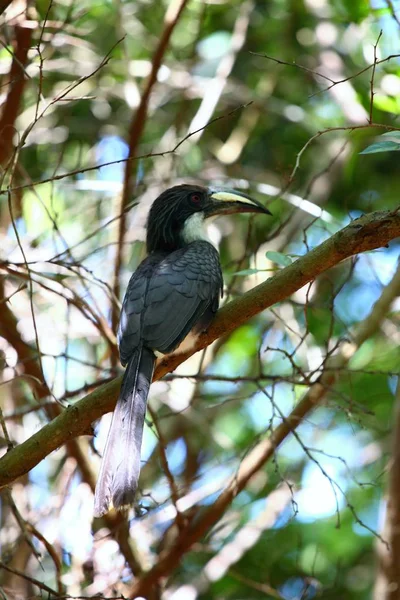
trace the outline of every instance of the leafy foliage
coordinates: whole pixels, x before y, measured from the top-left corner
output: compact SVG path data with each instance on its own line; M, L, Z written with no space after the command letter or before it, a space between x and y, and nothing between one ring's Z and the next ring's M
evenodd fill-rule
M400 83L398 1L370 4L365 1L189 1L177 18L177 2L70 2L40 0L14 15L12 2L3 14L0 68L2 76L0 160L1 315L0 344L4 365L1 390L5 427L3 446L20 443L62 410L72 410L75 402L119 373L113 318L131 273L144 255L143 241L147 209L161 190L180 181L221 184L248 190L272 209L270 220L244 216L221 219L210 226L210 234L220 247L226 303L287 266L364 212L398 208L400 187L399 150ZM256 598L368 600L376 578L375 546L384 547L378 515L382 511L399 365L398 300L359 347L354 341L395 274L400 245L395 239L388 247L341 264L188 361L177 372L152 386L149 420L144 436L141 490L127 526L121 516L92 523L92 491L108 425L96 425L96 437L76 439L54 453L2 495L1 542L4 550L2 588L33 597L39 587L20 577L21 570L61 594L90 597L129 596L133 584L171 548L188 522L193 523L212 504L251 449L279 426L322 373L334 372L321 404L275 452L272 460L258 471L213 528L189 550L163 581L164 592L154 583L152 597L215 599ZM10 120L11 58L18 53L17 28L30 29L29 53L23 69L19 64L16 80L25 82L16 101L19 116ZM162 58L144 113L140 112L154 61L157 46ZM141 131L136 147L132 142L132 126L139 113ZM160 41L175 17L177 21L164 48ZM127 204L123 199L125 168L130 179ZM15 130L12 147L6 145L4 131ZM183 521L174 520L177 496ZM344 360L333 369L329 360L338 356ZM43 570L35 555L40 548Z

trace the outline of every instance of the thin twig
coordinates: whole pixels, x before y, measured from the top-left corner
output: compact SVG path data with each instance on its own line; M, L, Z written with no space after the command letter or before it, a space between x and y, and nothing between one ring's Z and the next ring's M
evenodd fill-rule
M249 53L272 61L279 64L300 69L315 76L325 79L331 83L329 86L311 95L310 98L328 91L338 85L349 81L356 78L362 74L382 63L388 62L394 58L398 58L400 54L392 54L383 59L376 60L359 71L339 80L334 80L320 72L306 67L294 61L290 62L281 60L262 53L251 52ZM381 37L382 31L380 35Z
M8 207L11 221L15 236L24 261L28 279L28 294L30 305L31 314L36 346L39 356L38 357L42 382L47 386L42 363L38 332L33 301L33 285L30 268L28 264L26 256L15 221L12 204L11 193L8 193Z
M150 152L142 155L134 156L129 156L125 158L98 164L94 166L75 169L62 174L56 175L22 185L17 186L13 186L6 190L0 189L0 195L5 195L9 191L12 193L20 190L33 188L35 186L45 184L50 182L57 181L76 175L101 169L103 167L116 165L133 161L137 161L152 158L163 157L175 153L180 146L189 139L200 131L204 130L219 121L230 117L240 110L250 106L252 102L239 105L232 110L216 117L212 119L205 125L185 135L172 149L158 152ZM396 128L377 124L376 127L382 126L392 130L396 130ZM120 218L120 215L116 215L110 222ZM125 210L129 210L134 205L134 201L130 206Z
M374 88L374 82L375 72L377 61L377 47L382 36L383 32L381 29L376 42L374 45L374 61L372 66L372 70L370 82L370 100L369 117L368 121L371 125L373 117L373 110Z
M384 124L380 124L371 122L364 125L359 125L338 127L334 127L319 131L310 138L297 154L296 157L295 165L291 173L288 181L288 185L284 188L283 192L285 192L287 188L293 181L296 173L300 166L300 161L303 154L308 147L318 138L325 134L337 131L347 131L351 133L356 130L360 130L368 128L379 128L384 129L388 131L400 131L400 127L395 127L388 125Z
M175 520L179 531L183 530L184 526L184 521L181 513L178 507L179 496L180 497L174 477L171 472L166 454L166 448L167 444L158 423L158 421L154 410L149 405L148 409L152 419L159 440L158 447L160 456L161 464L170 488L171 499L176 511L176 515Z
M400 28L400 21L396 13L396 10L392 0L386 0L386 4L387 4L390 11L392 17L395 21Z
M0 560L0 568L4 569L9 572L14 574L28 581L36 586L40 589L49 593L52 598L58 598L59 596L56 590L51 588L45 584L21 571L10 567Z
M6 490L5 493L7 500L15 519L19 526L25 541L43 569L40 553L36 549L28 532L28 524L22 516L13 498L10 490Z
M36 46L39 58L39 86L37 98L36 102L35 115L35 120L37 120L39 111L40 102L43 97L42 95L43 83L43 67L44 61L41 49L40 47L42 42L45 29L48 19L51 8L52 8L53 0L49 0L49 3L47 9L41 29L39 38L38 42Z
M14 446L13 442L11 441L5 421L5 418L2 410L0 406L0 423L7 446L7 451L10 451Z

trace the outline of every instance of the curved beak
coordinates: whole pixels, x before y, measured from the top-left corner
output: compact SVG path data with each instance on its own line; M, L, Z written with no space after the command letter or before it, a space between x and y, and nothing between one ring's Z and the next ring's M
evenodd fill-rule
M271 215L270 211L260 203L242 192L225 188L209 188L209 202L205 209L205 218L216 215L224 215L228 214L249 212L256 213L261 213Z

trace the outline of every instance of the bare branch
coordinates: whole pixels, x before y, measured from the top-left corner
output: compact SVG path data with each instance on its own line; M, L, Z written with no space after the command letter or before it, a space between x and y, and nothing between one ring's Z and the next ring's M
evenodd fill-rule
M380 40L382 36L383 32L381 29L376 42L374 45L374 61L372 66L372 70L370 82L370 100L369 117L368 121L371 125L373 121L373 102L375 93L374 92L374 83L375 73L377 62L377 48Z
M400 131L400 128L394 127L389 125L374 123L370 122L365 125L358 125L343 127L334 127L319 131L310 138L297 154L296 159L295 165L289 178L288 185L292 183L296 173L300 166L300 161L303 154L308 147L318 138L327 133L335 131L345 131L352 132L356 130L370 128L380 128L389 131Z
M349 81L370 70L371 68L375 70L376 66L383 63L388 62L394 58L398 58L399 54L390 55L378 61L375 53L374 58L374 62L368 65L359 71L339 80L334 80L328 76L318 71L306 67L294 61L291 62L278 59L265 54L254 52L250 52L250 54L264 58L281 65L297 68L315 76L326 80L330 82L329 86L311 95L310 98L328 91L338 85ZM376 48L382 34L382 30L374 47L376 53Z
M22 185L14 186L7 189L0 189L0 196L9 192L13 193L24 189L33 188L36 186L56 181L62 180L68 177L98 170L104 167L152 158L163 157L175 153L182 144L200 132L206 129L215 123L221 120L232 116L238 111L251 105L252 101L239 105L230 111L214 118L204 125L187 134L169 150L146 153L142 155L134 156L129 156L125 158L98 164L94 166L80 168L39 180ZM108 221L107 225L112 222L120 218L120 213ZM394 130L397 128L382 125L383 128ZM128 204L125 209L127 212L132 206ZM96 233L99 231L96 228ZM67 251L61 253L65 254Z

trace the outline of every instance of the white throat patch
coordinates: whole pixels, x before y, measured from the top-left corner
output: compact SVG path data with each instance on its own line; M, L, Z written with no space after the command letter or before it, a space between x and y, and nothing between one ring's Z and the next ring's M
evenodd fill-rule
M212 243L207 233L206 228L204 221L204 216L201 212L197 212L192 215L185 221L182 232L182 239L185 244L188 244L195 241L206 241Z

